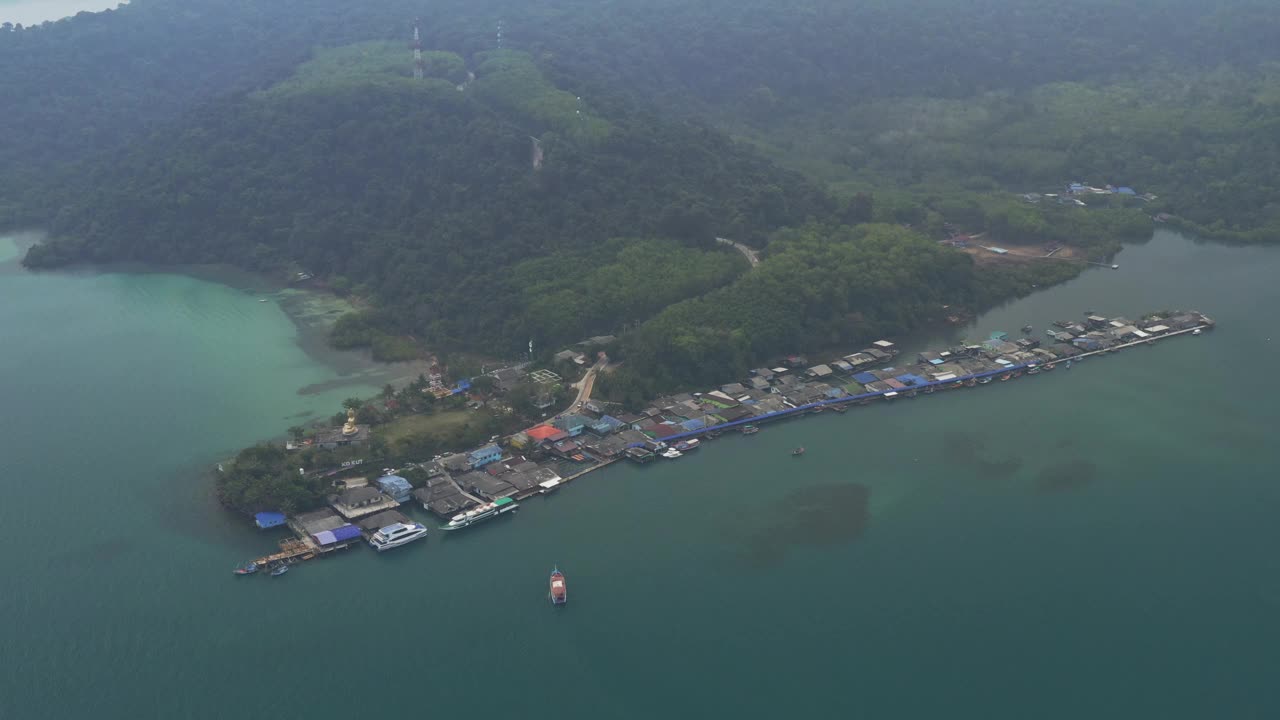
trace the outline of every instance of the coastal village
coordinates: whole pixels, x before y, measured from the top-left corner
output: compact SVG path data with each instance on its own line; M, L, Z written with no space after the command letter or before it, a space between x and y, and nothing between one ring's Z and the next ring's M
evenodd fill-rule
M428 513L447 523L441 528L450 532L515 511L525 499L554 492L566 484L620 460L643 464L659 460L674 460L729 431L754 435L764 423L824 412L843 413L855 408L1039 375L1091 358L1183 335L1198 335L1214 326L1214 321L1198 311L1183 311L1144 315L1135 320L1086 312L1080 320L1058 320L1040 335L1029 325L1014 334L994 332L987 339L906 357L892 341L881 340L860 351L814 364L799 354L783 358L776 366L753 369L747 377L709 390L658 397L637 413L587 396L594 374L606 366L609 358L601 351L580 385L580 394L569 408L542 423L478 447L444 455L400 468L384 468L377 476L336 479L328 507L291 516L278 512L258 512L254 519L260 528L288 527L295 535L279 542L278 550L237 568L238 575L269 569L273 575L283 574L291 564L366 542L381 551L425 537L429 528L406 513ZM357 423L353 410L343 426L318 432L316 441L334 445L357 445L368 441L369 429ZM506 368L492 373L498 387L524 379L526 368ZM591 359L577 350L566 350L563 358L586 368ZM433 377L432 391L446 395L472 384L465 380L449 389ZM403 477L411 468L427 478L418 488ZM333 474L361 469L356 460ZM592 338L600 346L612 338Z

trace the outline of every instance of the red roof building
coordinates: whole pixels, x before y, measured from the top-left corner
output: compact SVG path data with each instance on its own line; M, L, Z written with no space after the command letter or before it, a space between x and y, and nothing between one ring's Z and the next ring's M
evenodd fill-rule
M546 441L554 442L568 437L568 434L558 428L548 425L539 425L524 432L536 443L540 443Z

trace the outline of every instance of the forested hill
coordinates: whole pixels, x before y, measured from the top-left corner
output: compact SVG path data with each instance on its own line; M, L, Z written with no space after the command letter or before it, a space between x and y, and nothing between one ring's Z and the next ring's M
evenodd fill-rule
M52 242L32 250L27 263L45 267L74 261L231 262L260 270L300 269L355 286L382 308L378 327L417 334L435 343L511 352L533 337L539 344L574 341L656 311L663 305L730 281L746 264L734 253L714 246L717 233L761 244L770 231L830 214L828 198L796 174L781 170L724 136L701 126L666 122L639 111L604 115L549 83L523 53L497 50L476 57L474 81L461 92L453 84L468 77L463 59L450 53L428 53L430 78L418 82L407 76L402 44L368 43L321 52L289 78L268 89L204 108L177 125L65 179L63 188L45 191ZM609 314L589 312L554 282L558 274L584 277L625 260L642 283ZM631 243L607 242L614 237L666 237L664 249L626 252ZM542 162L534 168L533 137L539 138ZM689 280L668 282L677 268L690 273ZM667 255L685 267L664 265ZM607 292L595 294L602 308Z

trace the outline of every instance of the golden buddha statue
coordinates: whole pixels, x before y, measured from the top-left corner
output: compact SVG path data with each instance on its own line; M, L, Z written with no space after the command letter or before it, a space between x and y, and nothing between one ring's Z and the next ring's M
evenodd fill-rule
M356 423L356 411L353 409L349 409L348 412L347 422L343 426L341 431L343 436L349 437L358 433L359 429Z

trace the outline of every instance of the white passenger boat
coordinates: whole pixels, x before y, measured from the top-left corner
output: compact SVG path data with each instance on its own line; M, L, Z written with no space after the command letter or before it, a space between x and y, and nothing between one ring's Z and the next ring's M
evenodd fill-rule
M505 513L515 511L519 506L510 497L500 498L493 502L485 504L466 512L455 515L443 529L449 531L460 529L492 518Z
M662 453L662 457L669 459L676 459L682 457L683 453L675 448L670 448Z
M369 544L380 552L393 548L401 546L422 538L427 535L428 529L420 523L407 524L403 523L395 523L382 528L369 539Z

